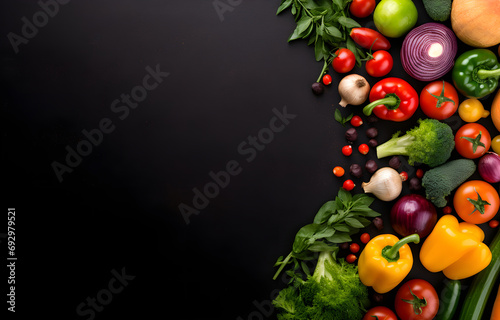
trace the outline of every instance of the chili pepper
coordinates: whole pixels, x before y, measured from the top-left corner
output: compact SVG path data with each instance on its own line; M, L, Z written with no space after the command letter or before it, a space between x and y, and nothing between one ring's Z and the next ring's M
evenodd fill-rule
M362 283L367 286L372 286L375 291L379 293L385 293L396 287L409 273L413 265L413 258L411 250L407 243L411 242L418 243L421 238L416 234L410 235L400 240L395 236L391 234L383 234L375 237L367 243L358 260L358 269L359 277Z
M391 46L389 40L382 35L382 34L375 30L368 28L364 28L360 27L358 28L352 28L350 33L350 37L360 46L365 49L380 50L389 50Z
M409 83L402 79L393 77L389 77L377 82L370 91L369 97L370 103L363 108L363 113L368 116L373 112L378 117L385 120L389 120L399 122L407 120L414 114L418 107L419 101L419 97L417 92Z
M457 90L465 96L469 98L481 98L495 91L498 85L500 74L500 64L497 60L496 56L491 50L485 49L474 49L465 52L457 58L457 59L452 70L452 79Z
M452 215L444 215L437 223L433 230L422 245L420 253L420 260L423 266L428 270L432 272L436 272L443 271L444 275L450 279L455 280L464 279L476 274L488 266L492 258L491 250L482 242L484 239L484 232L476 225L470 223L464 222L459 223L457 219Z

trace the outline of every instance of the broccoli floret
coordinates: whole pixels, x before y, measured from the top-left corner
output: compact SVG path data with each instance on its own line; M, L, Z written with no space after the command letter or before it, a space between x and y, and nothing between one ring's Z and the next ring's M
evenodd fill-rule
M471 176L476 171L476 166L473 160L467 159L456 159L458 160L453 160L440 166L427 171L422 178L422 185L425 189L426 194L426 198L436 205L438 207L442 207L446 206L447 202L444 198Z
M449 19L451 12L451 6L452 0L423 0L424 7L429 16L434 20L443 22Z
M398 155L409 156L408 162L411 166L416 162L422 163L434 167L445 163L449 158L454 147L454 136L450 127L446 124L434 119L419 120L419 126L407 131L405 135L401 136L397 133L388 141L376 147L377 157L380 158L391 156Z
M367 287L360 282L357 270L357 266L349 264L342 259L337 262L334 259L331 252L325 251L320 253L314 273L305 281L300 282L294 286L290 286L282 290L273 302L273 304L278 310L278 319L311 320L311 319L324 320L328 319L335 320L358 320L362 318L369 303Z

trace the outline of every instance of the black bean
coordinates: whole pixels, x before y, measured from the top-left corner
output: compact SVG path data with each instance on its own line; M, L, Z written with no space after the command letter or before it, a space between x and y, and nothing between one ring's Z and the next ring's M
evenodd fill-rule
M347 140L352 142L357 140L358 135L356 129L354 128L350 128L346 131L345 136L345 137Z
M382 230L384 226L383 220L379 217L377 217L372 220L372 221L374 225L378 230Z
M401 164L401 161L398 156L394 156L390 159L389 164L389 166L396 170L398 170Z
M375 128L373 127L366 130L366 136L369 138L373 138L377 137L378 133L378 130Z
M368 141L368 145L373 148L374 146L375 148L378 144L378 141L375 139L373 138Z
M420 179L416 177L414 177L410 179L409 184L409 189L412 191L417 191L421 190L422 187Z
M324 91L325 87L322 83L316 82L312 84L312 91L317 95L321 95Z

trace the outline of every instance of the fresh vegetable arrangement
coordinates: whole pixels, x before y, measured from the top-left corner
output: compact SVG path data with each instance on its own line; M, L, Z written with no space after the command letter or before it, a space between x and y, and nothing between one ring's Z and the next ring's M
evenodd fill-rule
M412 0L282 0L278 15L289 8L297 24L288 41L303 39L314 48L315 59L324 62L320 75L312 87L315 94L322 94L331 84L340 99L332 102L338 128L347 127L336 152L343 164L333 160L332 181L340 186L337 197L320 208L312 223L297 231L290 254L277 260L275 279L285 270L290 282L273 301L280 319L397 319L396 314L401 319L482 319L486 302L496 300L490 319L500 316L500 294L495 291L500 270L500 235L492 241L484 230L499 228L500 215L500 88L500 32L500 5L497 0L422 0L419 11ZM370 207L372 203L393 207L381 216ZM424 268L417 278L411 273L416 260ZM390 137L378 135L381 128L395 133ZM434 273L441 275L447 281L436 284ZM383 300L388 295L395 298L391 301ZM313 263L314 273L309 270Z

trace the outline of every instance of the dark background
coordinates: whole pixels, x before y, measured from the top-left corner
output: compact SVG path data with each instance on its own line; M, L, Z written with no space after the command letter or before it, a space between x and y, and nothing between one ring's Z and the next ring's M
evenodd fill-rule
M34 1L3 2L0 9L1 99L3 184L6 191L3 209L16 207L16 318L34 314L56 319L88 319L77 314L77 306L107 288L115 270L134 277L94 319L142 318L209 319L274 319L269 310L270 296L285 285L282 280L272 281L276 257L289 253L295 232L310 221L323 203L334 198L343 181L331 175L332 168L376 158L373 150L365 157L355 153L349 159L341 156L345 129L332 118L340 100L336 87L341 77L335 74L333 83L320 98L311 93L310 86L320 72L322 63L315 62L313 49L302 42L286 43L295 26L290 12L275 16L279 1L229 1L231 10L219 14L211 1L115 1L73 1L59 6L59 10L16 54L7 37L10 32L22 36L23 18L31 19L42 8ZM241 170L187 225L178 208L181 203L192 206L194 189L202 190L212 179L208 173L224 170L231 159L239 162ZM109 118L115 127L71 173L65 173L60 183L51 165L55 161L64 164L68 146L74 149L85 137L81 131L96 129L103 118ZM156 68L170 74L123 120L110 108L113 101L142 83L147 67ZM237 147L268 126L275 110L285 109L296 117L250 161ZM411 120L399 124L381 121L375 125L380 129L379 142L387 140L394 131L410 129L423 114L418 110ZM416 264L407 279L425 278L441 290L444 276L427 272L418 261L418 246L412 245ZM425 84L412 79L402 70L398 57L402 38L391 41L395 65L390 75L408 80L419 93ZM384 232L392 232L387 215L393 203L376 201L373 206L386 217ZM419 10L418 25L430 21L419 0L415 2ZM462 123L457 115L446 121L456 130ZM363 26L375 28L371 18L357 19ZM491 241L494 232L486 225L481 226L487 234L485 242ZM490 119L481 119L481 123L497 135ZM360 183L369 179L367 173L362 179L354 179L357 184L354 192L361 192ZM342 114L360 113L360 107L348 107ZM392 307L393 294L386 294L383 304ZM1 257L7 255L6 240L1 239ZM6 290L7 269L4 269L1 289ZM376 160L380 168L387 165L388 159ZM411 177L415 170L403 163ZM380 80L366 76L371 85ZM363 68L352 71L367 76ZM366 229L373 236L378 233L372 228ZM484 315L489 317L492 300ZM460 52L469 49L460 42ZM464 295L470 280L464 280ZM6 232L7 218L0 229ZM488 108L491 97L482 102ZM360 133L360 143L368 140ZM359 129L362 134L369 124Z

